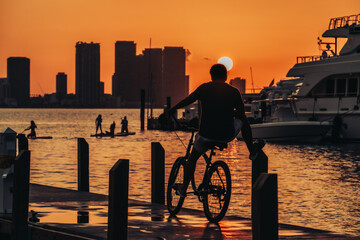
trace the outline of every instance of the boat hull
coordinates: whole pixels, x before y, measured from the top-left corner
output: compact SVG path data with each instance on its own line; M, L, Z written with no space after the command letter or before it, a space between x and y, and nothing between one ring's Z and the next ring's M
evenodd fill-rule
M253 124L251 125L252 133L254 139L264 139L269 142L318 142L323 139L325 135L330 131L331 125L329 122L305 121L291 121L287 122L277 122L267 123Z
M135 135L135 132L122 133L120 132L113 135L107 134L102 133L104 134L93 134L89 136L91 137L111 137L124 136Z

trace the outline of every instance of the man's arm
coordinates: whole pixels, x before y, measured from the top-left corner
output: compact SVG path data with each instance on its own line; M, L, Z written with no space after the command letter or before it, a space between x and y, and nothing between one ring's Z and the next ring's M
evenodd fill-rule
M198 93L196 89L193 93L192 93L187 97L178 103L173 107L168 110L169 114L173 113L176 110L184 107L196 101L197 99L198 101Z

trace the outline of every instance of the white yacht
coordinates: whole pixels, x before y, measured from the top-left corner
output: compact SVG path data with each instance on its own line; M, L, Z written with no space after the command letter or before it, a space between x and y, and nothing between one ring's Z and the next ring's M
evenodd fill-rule
M321 56L303 57L297 57L297 63L288 72L287 77L294 77L301 78L303 81L295 95L294 108L295 114L299 120L333 121L334 132L338 132L340 138L351 140L360 140L360 112L359 108L360 98L359 84L360 78L360 14L330 19L329 28L323 33L322 37L329 39L325 42L319 38L319 46L326 46ZM338 54L338 38L343 38L348 39Z
M262 123L251 125L256 138L265 137L270 138L272 133L274 139L283 139L281 135L287 131L288 139L295 138L297 133L292 133L295 128L299 128L299 133L314 132L314 127L319 126L318 132L324 135L326 128L332 127L331 136L347 140L360 140L360 112L359 108L360 100L360 14L330 19L329 28L323 33L322 37L328 39L325 41L319 38L318 43L320 47L326 46L321 56L313 56L297 57L297 62L289 71L287 75L291 80L282 80L275 86L264 88L262 92L267 95L262 101L254 102L260 107L262 114ZM338 39L344 37L347 41L338 53ZM278 133L280 126L283 133Z

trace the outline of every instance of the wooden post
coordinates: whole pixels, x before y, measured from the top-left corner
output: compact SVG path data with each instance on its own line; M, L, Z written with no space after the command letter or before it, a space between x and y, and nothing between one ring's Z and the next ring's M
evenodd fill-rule
M108 220L108 240L127 239L128 213L128 199L129 177L129 160L120 159L111 169L109 173L109 187Z
M12 240L24 240L28 239L28 218L29 196L29 187L30 165L30 151L24 149L15 160L14 167L14 186L13 197L12 220Z
M164 149L159 142L152 142L151 145L151 202L154 203L165 204L165 153Z
M145 116L145 90L143 89L141 89L141 107L140 112L141 128L142 132L144 130L145 122L145 118L144 120Z
M82 191L89 192L89 146L85 139L83 138L78 138L78 191Z
M24 134L18 134L18 153L21 154L19 153L23 150L28 150L28 140Z
M253 203L252 201L253 209L252 228L253 240L276 240L279 238L278 233L278 199L277 174L272 174L262 173L259 177L254 185L253 190Z
M262 150L260 150L258 157L252 161L252 194L251 199L252 203L251 208L251 214L253 220L254 218L254 185L257 180L262 173L268 173L268 158Z

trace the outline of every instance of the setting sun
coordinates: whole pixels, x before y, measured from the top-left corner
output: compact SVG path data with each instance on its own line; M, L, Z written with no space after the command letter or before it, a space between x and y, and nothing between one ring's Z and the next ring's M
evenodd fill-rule
M222 64L226 67L227 71L231 70L233 66L233 60L232 62L231 58L224 56L226 57L221 57L218 61L218 63Z

